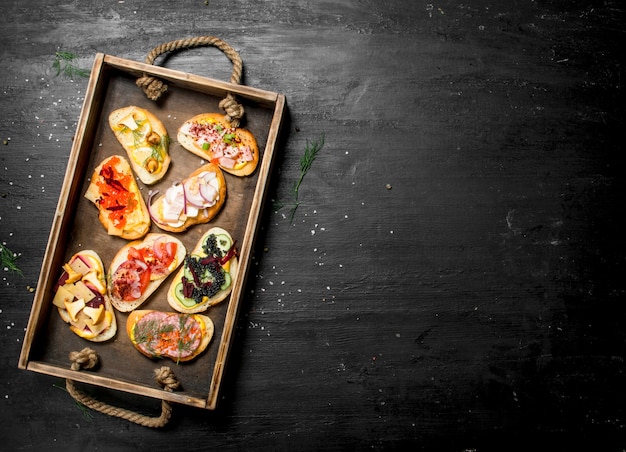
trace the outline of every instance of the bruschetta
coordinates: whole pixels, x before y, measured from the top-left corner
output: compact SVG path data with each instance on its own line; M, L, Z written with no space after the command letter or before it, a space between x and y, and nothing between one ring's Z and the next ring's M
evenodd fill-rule
M170 235L162 233L149 233L144 239L131 242L121 248L112 260L107 276L107 289L111 302L116 309L122 312L129 312L135 310L150 297L166 279L169 275L173 273L183 261L186 254L186 248L180 240Z
M238 272L238 258L236 246L230 234L222 228L215 227L210 229L201 237L196 246L189 255L185 257L184 263L172 280L167 295L168 302L172 308L179 312L191 314L202 312L226 299L232 290L234 280Z
M153 310L136 310L129 314L126 325L126 330L130 340L136 349L145 356L152 359L168 358L176 362L190 361L198 356L206 349L214 334L214 324L209 317L198 314L189 315L171 312L164 312Z
M110 235L121 237L128 240L139 239L147 234L151 225L150 217L147 207L138 187L127 159L119 155L114 155L103 160L94 170L87 190L84 196L99 209L99 220Z
M109 115L109 125L119 142L125 150L135 173L144 184L151 185L162 179L166 173L171 161L169 150L170 138L163 124L154 114L147 110L136 106L128 106L114 111Z
M224 116L217 113L203 113L195 116L184 122L177 132L177 140L187 150L217 165L223 170L236 176L246 176L253 173L259 163L259 149L254 135L246 129L232 127L230 123L225 120Z
M55 295L52 301L63 321L69 324L69 329L80 337L93 342L101 342L109 340L116 335L117 327L115 313L107 294L104 268L101 258L94 250L83 250L73 255L67 263L63 265L63 271L55 287Z
M156 192L152 193L148 202L148 208L153 222L161 229L172 232L182 232L195 225L208 223L217 215L223 206L227 195L225 179L222 172L218 166L210 162L193 171L185 180L173 184L161 195Z

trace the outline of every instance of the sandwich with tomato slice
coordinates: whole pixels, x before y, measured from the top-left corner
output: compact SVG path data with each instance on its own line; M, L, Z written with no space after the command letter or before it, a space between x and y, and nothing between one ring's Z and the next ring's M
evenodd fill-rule
M189 314L204 312L209 308L225 300L232 291L233 283L238 272L238 262L237 251L234 240L228 231L219 227L213 227L204 234L190 254L186 256L182 266L171 282L167 295L168 302L172 308L179 312Z
M113 259L109 268L107 278L107 287L110 300L114 307L122 312L130 312L142 305L158 288L170 274L174 272L184 260L186 253L186 248L182 242L169 234L161 233L149 233L141 240L131 242L121 248Z

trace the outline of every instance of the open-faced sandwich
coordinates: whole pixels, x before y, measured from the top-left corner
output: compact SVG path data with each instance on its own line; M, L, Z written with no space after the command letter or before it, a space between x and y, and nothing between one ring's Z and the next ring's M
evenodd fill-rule
M176 238L164 233L149 233L144 239L131 242L121 248L112 260L107 276L107 287L110 300L114 307L122 312L128 312L137 308L147 300L150 296L183 261L186 254L186 249L183 243Z
M222 172L216 164L208 163L193 171L185 180L173 184L165 192L153 201L158 192L154 192L150 197L148 204L149 211L152 219L159 228L172 232L182 232L195 225L209 223L223 207L226 197L226 183Z
M177 311L185 313L196 313L206 311L209 307L217 304L224 300L231 292L234 279L238 271L238 259L235 244L230 234L222 228L215 227L208 230L201 238L190 254L186 256L183 265L173 279L167 294L168 303Z
M129 314L126 325L126 330L132 343L139 352L150 358L169 358L176 362L182 362L194 359L206 349L211 340L214 333L214 324L209 317L198 314L191 315L151 310L136 310Z
M225 171L237 176L245 176L253 173L259 163L259 149L254 135L246 129L233 127L223 116L217 113L203 113L195 116L183 123L177 134L177 140L187 150L209 161L218 165Z
M149 185L155 183L164 177L170 164L169 147L170 138L162 122L148 110L134 106L130 106L114 110L109 116L109 125L118 140L127 153L134 171L142 182Z
M84 196L99 208L99 220L110 235L121 237L128 240L133 240L143 237L148 233L151 223L149 212L135 180L129 163L123 156L114 155L105 159L95 168L87 190Z
M69 324L70 330L82 338L95 342L102 342L110 339L115 336L117 329L116 317L112 306L107 296L104 267L99 255L94 250L84 250L73 255L63 267L63 271L56 285L53 303L57 308L62 319Z

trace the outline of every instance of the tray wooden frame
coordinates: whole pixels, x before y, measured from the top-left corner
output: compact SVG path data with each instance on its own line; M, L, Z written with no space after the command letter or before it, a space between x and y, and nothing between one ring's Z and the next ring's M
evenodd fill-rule
M230 352L237 318L240 308L266 194L279 135L287 103L283 95L246 86L239 85L98 53L95 57L89 81L46 249L18 364L19 368L111 389L211 410L215 409L227 359ZM255 129L242 125L261 137L259 144L261 159L252 179L242 185L242 192L233 196L229 192L225 207L251 195L247 211L225 217L225 221L236 224L240 264L239 276L235 280L230 298L222 309L223 323L215 335L209 347L216 347L214 363L209 363L210 375L206 375L208 387L207 393L185 391L186 382L182 379L183 391L167 392L148 379L121 377L106 372L106 361L96 371L72 371L60 352L58 360L47 357L50 350L70 348L75 345L89 346L104 354L108 346L121 350L123 355L132 344L122 342L125 335L125 316L117 311L118 329L115 345L90 343L73 335L59 317L51 305L54 287L65 259L76 251L73 239L81 234L75 230L81 226L76 222L77 210L92 208L93 217L97 217L97 211L83 197L83 191L96 163L92 154L100 152L96 142L104 132L106 93L111 90L111 81L118 78L131 81L143 75L151 75L164 81L170 87L164 97L181 93L200 98L214 99L215 105L230 92L246 107L247 120L259 112L260 121L250 123ZM154 367L168 365L173 368L174 374L185 373L184 365L159 361L154 363ZM138 100L154 111L165 115L161 101L150 105L151 100ZM115 238L109 238L101 227L102 243L112 241L111 247L124 245ZM188 235L186 244L189 250L196 236ZM175 130L168 129L170 137L175 141ZM68 337L71 344L65 344L65 339L56 341L60 337ZM146 359L135 350L137 360ZM137 96L146 97L137 87ZM197 360L214 359L201 355ZM144 305L142 309L151 309L150 305ZM151 231L159 232L154 224ZM206 107L207 111L220 111ZM170 286L168 280L162 286ZM206 227L215 225L211 221ZM108 262L102 257L106 267ZM126 154L122 151L113 153Z

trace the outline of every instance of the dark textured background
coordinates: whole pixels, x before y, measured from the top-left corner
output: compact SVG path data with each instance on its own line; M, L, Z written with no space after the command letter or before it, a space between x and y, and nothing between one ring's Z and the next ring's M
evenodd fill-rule
M624 38L624 5L617 1L473 1L469 2L361 1L316 2L302 1L131 0L94 2L35 0L7 0L0 16L0 243L18 253L22 277L3 270L0 313L0 441L10 450L384 450L408 447L427 450L622 450L626 448L625 377L626 328L623 187L624 68L619 40ZM171 40L202 35L218 35L238 50L244 62L244 84L286 95L289 111L269 194L274 200L289 200L306 143L325 134L326 144L303 183L294 222L267 206L218 410L212 412L176 405L172 421L162 430L152 430L98 413L86 414L76 406L59 379L17 369L17 361L47 241L87 83L85 78L56 76L52 66L56 50L75 52L78 66L89 68L97 51L141 62L152 48ZM230 62L214 48L176 52L156 64L228 81ZM157 401L93 389L93 394L151 414L158 412Z

